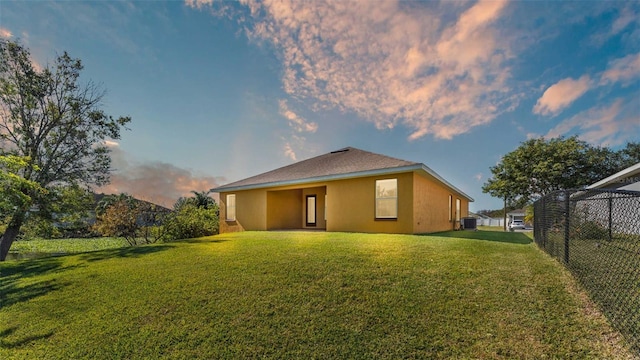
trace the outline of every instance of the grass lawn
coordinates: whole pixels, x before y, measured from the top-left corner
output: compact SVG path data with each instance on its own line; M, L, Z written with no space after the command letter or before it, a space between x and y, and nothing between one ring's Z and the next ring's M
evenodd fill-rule
M444 233L426 236L355 234L315 232L244 232L166 244L96 251L67 256L0 263L0 358L62 359L79 358L323 358L465 358L498 359L631 358L617 336L579 290L563 267L534 246L523 233L478 231Z
M71 254L99 250L111 249L123 247L128 245L126 241L122 238L103 237L97 238L48 239L42 239L22 240L16 241L12 244L8 258L12 259L33 258L54 255Z
M640 239L630 236L619 236L610 241L598 239L572 239L569 243L569 260L568 267L575 275L578 280L589 293L594 302L600 305L604 313L616 323L618 329L634 341L636 351L640 352ZM549 233L545 245L548 250L561 261L564 261L564 233Z

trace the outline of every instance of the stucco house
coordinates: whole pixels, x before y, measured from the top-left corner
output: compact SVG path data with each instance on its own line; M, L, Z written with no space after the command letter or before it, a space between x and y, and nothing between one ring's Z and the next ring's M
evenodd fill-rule
M460 219L469 215L468 206L473 199L452 185L424 164L394 158L354 148L348 147L212 189L220 195L220 233L250 230L312 229L334 231L414 234L449 230L459 228Z
M510 224L515 220L520 220L524 222L524 219L526 215L526 213L525 209L517 209L507 213L508 220L508 224Z

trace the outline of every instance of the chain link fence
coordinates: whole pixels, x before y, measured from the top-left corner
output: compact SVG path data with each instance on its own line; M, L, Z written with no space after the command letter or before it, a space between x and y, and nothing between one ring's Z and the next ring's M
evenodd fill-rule
M628 341L633 351L640 355L640 192L605 190L570 190L554 192L536 201L534 205L534 237L538 246L560 261L573 273L615 328L619 330Z

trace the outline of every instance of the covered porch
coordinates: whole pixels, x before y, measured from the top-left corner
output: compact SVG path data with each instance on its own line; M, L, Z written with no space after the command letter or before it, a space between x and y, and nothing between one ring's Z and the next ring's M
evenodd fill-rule
M326 230L326 186L319 187L315 187L267 191L267 230L273 230L308 229Z

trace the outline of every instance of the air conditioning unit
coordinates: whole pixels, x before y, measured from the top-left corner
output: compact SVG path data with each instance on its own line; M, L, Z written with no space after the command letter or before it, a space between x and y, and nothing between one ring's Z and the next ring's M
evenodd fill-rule
M466 217L461 219L461 228L464 230L477 230L477 219L472 217Z

